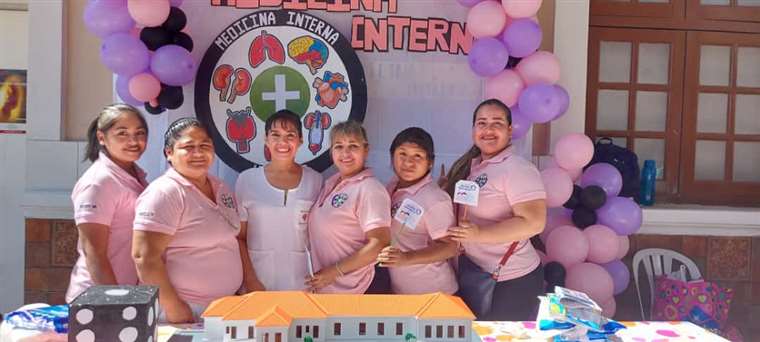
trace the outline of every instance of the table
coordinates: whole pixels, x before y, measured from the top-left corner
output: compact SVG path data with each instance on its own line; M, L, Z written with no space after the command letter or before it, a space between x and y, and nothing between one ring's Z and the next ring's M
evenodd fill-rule
M684 341L727 342L729 341L704 329L690 322L620 322L627 327L616 334L622 341L641 342L679 342ZM535 322L493 322L475 321L473 325L473 342L528 341L549 341L557 333L550 331L536 331ZM157 342L194 342L203 341L202 334L202 325L166 326L160 326ZM418 342L425 342L421 338Z

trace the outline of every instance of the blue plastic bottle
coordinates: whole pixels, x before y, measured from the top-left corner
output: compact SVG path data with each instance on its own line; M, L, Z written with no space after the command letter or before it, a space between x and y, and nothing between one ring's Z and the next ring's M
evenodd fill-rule
M640 194L639 198L640 204L646 206L650 206L654 204L655 198L656 170L656 165L654 160L646 160L641 174Z

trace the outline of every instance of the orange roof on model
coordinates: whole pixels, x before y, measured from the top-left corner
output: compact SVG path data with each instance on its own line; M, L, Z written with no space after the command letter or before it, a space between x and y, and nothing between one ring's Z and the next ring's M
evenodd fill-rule
M328 316L357 317L413 317L429 319L438 318L455 318L476 319L471 311L459 297L439 293L416 295L374 295L352 294L313 294L297 291L267 291L255 292L241 297L226 297L212 303L202 317L213 317L222 316L224 320L254 320L257 326L288 326L293 319L324 318Z

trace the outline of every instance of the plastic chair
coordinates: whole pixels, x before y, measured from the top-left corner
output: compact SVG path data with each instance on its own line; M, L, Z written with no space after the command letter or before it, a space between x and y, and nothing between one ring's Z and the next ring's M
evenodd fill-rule
M650 317L654 302L654 279L659 276L664 275L676 275L681 281L688 281L701 279L701 274L696 264L689 258L677 252L671 250L654 248L640 250L633 256L633 272L640 308L642 320L646 320L644 313L644 309L639 280L639 267L643 264L647 277L649 287ZM674 260L680 265L674 264Z

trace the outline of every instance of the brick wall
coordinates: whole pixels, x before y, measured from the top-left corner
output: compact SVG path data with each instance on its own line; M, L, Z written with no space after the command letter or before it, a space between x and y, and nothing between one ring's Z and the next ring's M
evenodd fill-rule
M715 237L693 236L643 235L636 235L631 238L631 250L624 260L630 268L632 262L632 258L636 251L648 248L664 248L679 252L687 256L695 262L699 268L703 278L734 289L735 293L729 316L729 322L737 326L742 333L745 341L760 341L760 281L760 237ZM640 320L639 304L632 276L630 285L626 291L617 297L617 313L615 318L619 320Z
M26 219L25 266L25 284L24 303L31 303L40 302L54 304L65 304L65 293L68 286L72 267L76 261L78 255L76 250L78 234L73 220L62 220Z

